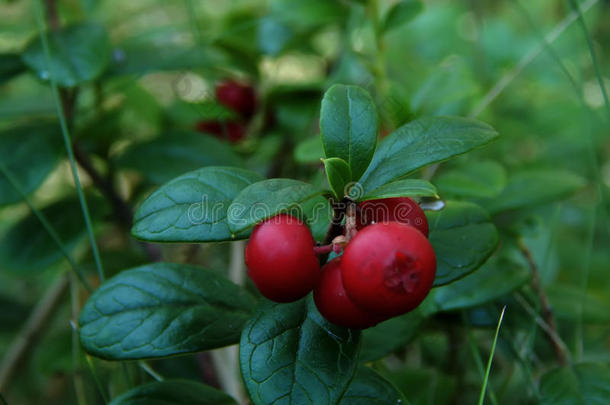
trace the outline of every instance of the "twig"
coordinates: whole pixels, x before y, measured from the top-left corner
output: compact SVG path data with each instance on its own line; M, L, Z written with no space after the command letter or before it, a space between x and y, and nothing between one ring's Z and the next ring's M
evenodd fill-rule
M329 245L333 240L336 236L342 235L343 231L342 221L345 215L345 205L343 202L339 203L334 203L331 201L333 208L333 214L329 226L325 235L324 239L321 244L324 245ZM320 254L318 258L320 266L324 265L328 258L329 252L324 254Z
M538 296L542 318L547 327L543 327L555 353L558 363L562 366L566 366L568 355L565 346L558 337L558 335L553 313L547 296L541 284L539 271L530 251L521 239L519 240L518 245L523 256L526 260L530 268L532 275L532 280L531 284Z
M34 309L21 330L10 345L0 366L0 390L3 390L7 385L13 374L25 358L47 324L61 302L61 299L68 289L69 283L69 278L68 274L62 274L50 288L46 292Z

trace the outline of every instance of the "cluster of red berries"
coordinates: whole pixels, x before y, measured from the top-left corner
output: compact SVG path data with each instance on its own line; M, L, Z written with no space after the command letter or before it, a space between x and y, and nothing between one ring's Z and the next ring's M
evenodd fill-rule
M424 213L415 201L405 197L366 201L360 204L356 213L356 234L345 245L342 256L336 257L321 268L314 250L315 242L307 225L298 219L286 214L281 214L256 225L244 253L249 275L264 297L277 302L290 302L300 299L313 290L316 307L326 319L341 326L363 329L373 326L382 321L411 311L423 301L432 286L436 270L436 258L432 247L427 238L428 226Z
M227 80L217 84L215 88L215 95L218 102L224 106L232 110L238 114L238 119L234 120L208 120L200 121L195 125L198 131L212 134L219 138L228 140L233 143L240 141L246 135L246 124L252 117L257 108L258 104L257 96L253 86L233 80Z

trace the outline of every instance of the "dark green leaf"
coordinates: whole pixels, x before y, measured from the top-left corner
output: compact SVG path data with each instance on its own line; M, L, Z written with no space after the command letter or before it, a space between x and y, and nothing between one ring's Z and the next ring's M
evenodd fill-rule
M26 68L22 61L20 55L16 54L0 54L0 84L1 84L11 79L15 76L23 72Z
M568 367L558 368L547 373L541 378L540 387L541 404L546 405L603 405L607 404L610 397L610 369L606 363L583 363Z
M280 404L313 404L317 405L336 404L345 392L356 370L360 332L336 326L326 321L317 311L312 299L304 299L294 303L286 304L266 303L254 316L243 331L240 346L240 362L243 378L254 405Z
M404 405L408 404L404 396L394 385L372 369L364 366L360 366L347 391L339 403L345 405Z
M62 155L63 149L58 124L33 124L31 125L21 126L6 130L0 133L0 159L11 174L15 177L24 191L28 194L36 190L47 176L55 167ZM21 201L21 196L0 172L0 205L13 203Z
M326 174L328 182L338 201L340 201L346 193L346 186L351 182L351 171L349 165L343 160L339 158L329 158L323 160Z
M429 164L443 161L464 153L488 143L498 136L497 132L488 125L476 120L457 117L426 117L411 122L399 128L383 140L379 145L370 165L360 180L367 192L406 175Z
M56 32L48 32L50 68L48 67L46 57L42 43L38 34L27 47L22 55L24 63L35 72L37 76L44 80L49 80L51 74L59 86L72 87L84 82L90 81L100 76L108 65L110 57L110 42L104 27L94 24L89 23L70 26Z
M489 198L497 196L504 188L506 184L506 170L499 164L492 161L483 161L479 162L469 162L461 167L454 169L440 175L436 178L435 183L444 195L445 193L462 197L471 198Z
M230 240L235 238L227 225L227 209L239 192L252 183L261 180L261 175L242 169L230 167L206 167L180 176L164 185L154 192L143 202L135 213L132 234L139 239L161 242L200 242ZM240 238L248 235L236 235Z
M0 268L5 270L9 269L20 273L27 272L41 271L59 262L63 257L57 245L42 226L39 220L34 214L30 214L9 228L3 236L0 245ZM86 235L86 230L79 201L75 196L68 199L59 201L41 209L42 213L56 232L68 251L73 250ZM87 199L92 220L96 222L107 213L102 200L89 197Z
M419 0L402 0L389 9L385 17L383 24L383 31L389 31L393 29L398 28L407 23L417 16L423 9L423 3Z
M296 147L294 151L294 157L297 162L302 163L318 163L319 165L320 160L324 155L324 151L320 136L315 136L315 137L307 139L299 143Z
M498 242L498 233L485 210L472 203L452 201L447 203L444 209L440 211L429 212L427 215L430 227L429 239L435 251L437 262L437 269L434 284L436 286L447 284L460 278L480 267L494 250Z
M265 219L282 212L288 212L298 217L302 212L301 203L326 192L307 183L290 179L268 179L252 184L241 191L233 201L228 210L228 219L229 229L236 234L246 229Z
M209 135L196 132L179 132L168 134L148 142L132 145L116 161L118 167L126 168L138 171L152 182L157 183L164 183L182 174L202 167L219 165L236 166L242 166L241 160L233 150L230 144L216 139Z
M155 263L124 271L106 282L90 297L81 312L79 319L81 344L89 354L108 359L131 359L152 358L211 349L237 343L243 325L249 318L255 302L254 298L237 286L215 272L187 265L168 263Z
M310 227L314 240L321 242L324 238L331 221L332 215L332 208L328 199L323 196L318 196L306 201L302 205L302 209L308 226Z
M462 309L477 306L504 296L525 284L530 279L530 272L526 267L508 260L495 260L489 261L477 271L452 283L432 290L430 294L439 311Z
M109 405L235 405L238 403L232 398L223 392L206 385L194 381L186 380L165 380L160 382L155 382L135 387L126 393L113 400Z
M543 204L565 198L569 196L585 186L585 180L581 177L569 172L557 170L534 170L530 171L523 171L515 174L509 178L508 183L500 195L484 205L491 214L497 214L504 211L512 210L530 206Z
M359 179L365 171L372 159L375 151L377 136L377 115L374 103L369 94L363 89L356 86L334 85L325 93L321 107L320 127L326 158L339 157L348 163L351 169L353 179Z
M405 196L410 197L438 197L436 187L428 181L417 179L404 179L389 183L369 192L363 197L358 199L358 201L396 197L401 197Z

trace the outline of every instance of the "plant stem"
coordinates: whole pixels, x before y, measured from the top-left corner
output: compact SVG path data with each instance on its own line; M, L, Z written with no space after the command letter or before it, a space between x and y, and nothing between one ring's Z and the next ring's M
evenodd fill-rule
M333 240L336 236L342 235L343 231L342 221L345 215L345 203L334 203L331 199L331 203L333 208L333 214L329 226L325 235L324 239L321 244L324 245L329 245ZM318 259L321 267L327 262L328 258L329 253L319 255Z
M70 281L71 315L72 319L71 323L72 327L72 370L74 387L78 405L85 405L87 404L83 380L80 368L80 345L78 337L78 331L74 326L77 322L80 306L78 294L79 294L78 284L76 282L73 274L71 274Z
M0 390L6 388L15 371L26 357L31 351L30 349L35 343L39 337L41 332L46 326L54 313L61 303L61 299L68 289L69 283L69 275L65 273L60 275L57 279L46 292L36 306L20 331L9 346L0 367Z

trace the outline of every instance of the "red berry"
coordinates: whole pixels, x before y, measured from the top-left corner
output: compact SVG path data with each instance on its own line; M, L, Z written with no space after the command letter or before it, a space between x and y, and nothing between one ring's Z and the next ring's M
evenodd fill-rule
M201 121L196 124L196 129L201 132L208 133L214 135L220 139L228 139L230 142L235 143L241 140L245 136L246 132L244 125L236 122L207 121Z
M423 211L415 201L407 197L397 197L395 198L389 198L365 201L359 204L360 209L357 215L357 229L359 230L372 223L395 221L407 224L416 228L420 231L427 237L429 231L427 219Z
M340 266L341 258L337 257L326 264L322 269L322 274L319 282L314 291L314 297L315 303L320 313L329 321L338 325L351 328L364 329L375 325L385 319L385 318L365 311L356 306L347 295L343 285Z
M341 264L344 287L349 296L358 307L384 316L396 316L407 312L418 306L428 293L433 283L436 270L436 259L432 246L424 235L415 228L399 222L384 222L370 225L358 232L345 248Z
M308 294L318 282L320 275L320 269L318 261L313 249L314 245L314 240L308 227L301 220L286 214L280 214L257 225L253 231L245 251L245 260L249 275L263 296L277 302L289 302L297 300Z
M228 80L217 84L215 91L216 97L221 104L235 111L245 118L250 118L253 114L257 107L257 98L254 89L249 85L232 80Z

